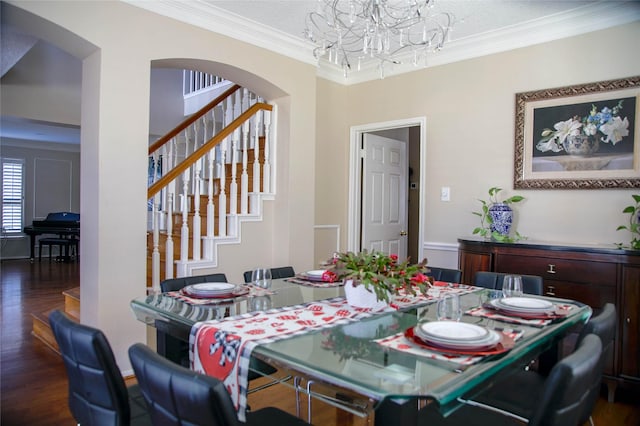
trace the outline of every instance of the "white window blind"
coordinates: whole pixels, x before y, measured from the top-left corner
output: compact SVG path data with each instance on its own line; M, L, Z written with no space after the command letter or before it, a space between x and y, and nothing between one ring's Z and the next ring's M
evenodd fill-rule
M9 233L22 232L23 225L24 195L24 164L23 160L15 159L2 159L2 223L3 233Z

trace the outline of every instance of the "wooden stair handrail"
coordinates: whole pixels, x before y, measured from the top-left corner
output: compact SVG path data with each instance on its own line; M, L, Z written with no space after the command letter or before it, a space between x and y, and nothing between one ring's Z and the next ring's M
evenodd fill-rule
M193 164L238 128L247 120L257 112L261 110L265 110L272 111L273 106L265 103L257 103L253 105L215 135L186 158L149 187L147 199L151 199L155 195L183 172L193 165Z
M192 124L210 110L237 91L242 86L235 84L189 117L183 121L173 129L149 146L149 155L150 155L182 131Z

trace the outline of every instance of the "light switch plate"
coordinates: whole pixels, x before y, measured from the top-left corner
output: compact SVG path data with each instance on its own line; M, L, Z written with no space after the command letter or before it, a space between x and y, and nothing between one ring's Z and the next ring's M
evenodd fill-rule
M450 187L442 187L441 190L441 201L450 201Z

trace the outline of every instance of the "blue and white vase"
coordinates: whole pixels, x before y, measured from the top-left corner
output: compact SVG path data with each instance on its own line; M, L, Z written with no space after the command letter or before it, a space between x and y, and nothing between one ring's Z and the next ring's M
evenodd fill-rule
M497 232L502 235L508 236L510 231L513 219L513 211L510 206L504 203L494 203L489 208L489 216L491 217L492 221L490 228L492 232Z

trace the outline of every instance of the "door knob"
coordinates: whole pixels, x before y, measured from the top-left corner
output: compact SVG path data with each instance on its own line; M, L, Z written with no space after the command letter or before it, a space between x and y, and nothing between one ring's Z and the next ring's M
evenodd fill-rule
M405 231L401 231L400 234L400 236L407 236L407 232Z

